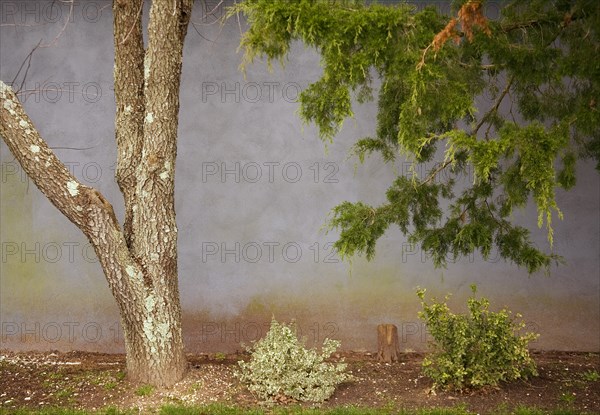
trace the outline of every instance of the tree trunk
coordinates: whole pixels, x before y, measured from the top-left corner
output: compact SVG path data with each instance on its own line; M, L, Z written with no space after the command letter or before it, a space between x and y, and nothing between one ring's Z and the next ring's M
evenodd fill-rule
M382 324L377 326L378 338L378 361L388 363L397 362L399 359L399 344L397 327L392 324Z
M81 184L55 155L39 134L11 88L0 80L0 133L12 153L35 184L59 210L85 234L94 248L110 288L119 308L124 334L127 359L127 374L131 381L163 387L171 386L182 378L187 366L183 346L177 272L177 232L174 201L174 177L179 107L179 93L184 40L194 0L153 0L150 13L147 50L144 50L142 27L143 0L113 0L115 59L116 135L118 155L116 176L125 201L124 230L120 228L112 206L97 190Z
M115 95L117 107L116 126L116 138L118 146L117 180L124 196L126 214L124 228L127 245L136 263L140 265L143 284L148 291L143 300L141 314L122 318L126 334L128 376L138 381L154 384L171 384L180 379L186 368L183 346L177 271L177 228L175 218L174 179L179 109L179 94L184 40L194 0L154 0L151 7L148 28L148 48L144 50L142 30L142 14L143 0L113 2L115 58ZM140 321L144 323L140 331Z

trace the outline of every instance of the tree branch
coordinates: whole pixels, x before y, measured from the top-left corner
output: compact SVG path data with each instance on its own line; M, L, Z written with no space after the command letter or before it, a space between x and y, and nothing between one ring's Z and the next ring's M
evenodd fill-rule
M504 98L509 92L511 87L514 80L514 76L512 76L508 82L506 86L497 99L494 105L481 119L472 132L471 135L476 136L479 130L489 117L493 114L497 112L500 105Z
M432 181L437 175L452 163L452 160L448 159L443 162L443 163L439 164L437 168L430 173L426 179L419 184L419 186L425 185Z
M145 55L144 68L144 108L143 141L141 149L141 160L135 171L136 182L135 193L136 202L133 210L132 229L135 236L131 245L132 254L139 262L147 274L157 282L155 286L167 290L177 290L177 230L175 219L174 177L177 140L179 107L179 94L184 40L192 10L193 0L154 0L151 7L148 31L148 47ZM157 238L161 244L161 253L157 253ZM170 294L163 292L164 298L171 298Z
M90 238L93 236L93 224L90 224L90 211L99 208L103 209L111 218L112 225L118 230L118 225L112 207L98 191L82 184L74 177L63 163L57 158L52 150L42 138L23 108L12 88L0 80L0 132L5 142L24 170L44 195L72 222Z
M114 0L113 5L113 15L115 60L114 86L116 105L115 133L118 151L117 160L116 176L117 182L124 196L125 208L124 232L128 245L131 246L133 235L132 230L133 210L135 202L136 175L135 171L141 160L143 139L144 101L143 93L144 85L144 59L145 55L142 30L142 16L143 0L124 1Z
M38 43L30 52L25 58L11 83L11 86L15 84L18 77L27 61L27 65L19 87L14 93L18 95L22 89L26 81L29 70L31 66L31 62L34 52L41 46L42 41L41 39Z
M110 287L121 309L121 315L132 315L136 307L143 303L146 293L141 279L142 271L131 257L112 206L98 190L82 184L56 156L52 150L42 138L25 111L13 90L0 79L0 134L13 155L36 186L61 213L84 233L94 248ZM129 274L132 278L121 278Z
M66 19L64 24L59 32L54 38L52 41L46 44L41 46L43 48L50 47L54 45L61 38L64 33L69 23L72 19L74 6L74 0L66 0L65 2L71 3L70 4L69 9L69 13ZM53 4L50 6L53 7Z

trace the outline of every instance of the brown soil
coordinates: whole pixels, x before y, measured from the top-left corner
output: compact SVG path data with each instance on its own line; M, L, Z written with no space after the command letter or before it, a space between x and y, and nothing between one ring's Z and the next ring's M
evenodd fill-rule
M0 412L7 413L16 408L38 408L58 406L91 410L110 406L133 409L138 408L144 414L167 403L178 404L205 404L217 402L244 407L258 405L256 400L232 374L240 355L189 355L190 369L185 379L169 390L154 390L132 384L125 379L125 360L123 355L75 352L63 353L17 353L0 350ZM431 392L431 380L421 374L420 365L424 355L415 353L401 354L401 362L393 364L378 363L372 354L347 353L343 356L355 378L353 382L341 385L329 401L325 402L324 407L351 405L369 407L421 408L428 407L448 407L463 405L469 410L478 413L488 413L503 407L508 409L523 405L543 409L568 409L579 412L600 413L600 353L533 352L533 356L538 364L539 376L530 380L503 385L499 388L466 393Z

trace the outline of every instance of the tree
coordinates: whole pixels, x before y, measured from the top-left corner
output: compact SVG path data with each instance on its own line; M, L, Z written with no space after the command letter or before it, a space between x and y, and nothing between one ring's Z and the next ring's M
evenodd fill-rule
M443 159L424 178L399 176L386 192L387 203L378 206L346 201L333 209L327 226L341 232L335 246L342 258L364 253L369 260L374 256L376 241L395 223L414 245L418 245L431 255L436 266L444 266L447 260L479 250L486 259L494 246L502 257L527 268L530 274L562 260L560 256L542 251L531 242L529 229L515 224L511 216L515 208L523 208L531 198L537 206L539 227L546 225L550 247L553 241L552 218L563 218L555 197L557 188L570 189L576 184L576 162L591 158L600 165L600 116L597 100L600 95L600 66L595 58L600 50L600 3L594 0L524 1L507 2L498 21L487 20L480 0L453 1L453 18L442 16L431 7L418 12L409 5L386 6L357 0L245 0L230 10L229 15L244 13L250 26L239 46L245 50L242 69L257 57L284 62L292 41L300 41L320 51L324 75L299 95L301 119L317 124L322 139L329 141L336 135L345 119L352 116L353 97L359 102L372 101L374 76L380 79L376 135L356 141L352 152L361 160L377 151L387 163L405 155L416 166L433 160L439 146L445 145ZM480 113L476 104L482 96L489 96L492 102ZM470 168L476 174L473 183L459 183Z
M29 118L11 87L0 81L0 134L10 150L34 183L60 211L84 233L94 248L120 312L125 341L128 377L134 381L168 387L182 378L187 367L182 341L181 318L177 273L177 232L174 203L174 178L183 44L192 10L193 0L153 0L150 12L147 48L143 47L142 16L143 0L113 0L115 63L114 80L116 101L117 181L124 198L126 216L121 229L111 205L96 189L81 184L60 161L42 138Z

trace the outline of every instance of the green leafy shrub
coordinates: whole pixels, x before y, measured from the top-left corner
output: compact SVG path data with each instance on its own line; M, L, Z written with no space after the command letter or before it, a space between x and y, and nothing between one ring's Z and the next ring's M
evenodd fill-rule
M287 397L300 401L322 402L332 395L337 385L351 378L345 372L346 364L342 363L336 364L324 361L339 347L340 341L325 339L320 354L313 350L304 348L304 342L299 340L296 334L295 324L289 326L279 323L273 319L269 330L265 337L255 343L247 349L251 354L249 362L239 361L240 370L236 372L236 376L243 382L247 383L249 390L262 399L272 403L276 398Z
M440 303L434 300L430 305L425 302L425 289L417 290L423 309L418 315L426 324L429 332L433 338L431 354L423 360L423 372L434 380L434 388L462 390L466 388L476 388L486 386L497 386L499 382L526 378L537 375L535 363L530 356L527 346L529 342L537 338L538 334L528 333L522 336L517 333L526 325L522 322L517 322L511 318L511 312L505 309L498 312L489 312L489 301L485 298L475 299L476 286L472 285L473 296L468 299L468 315L453 314L445 302ZM521 320L521 315L517 314L517 319Z

